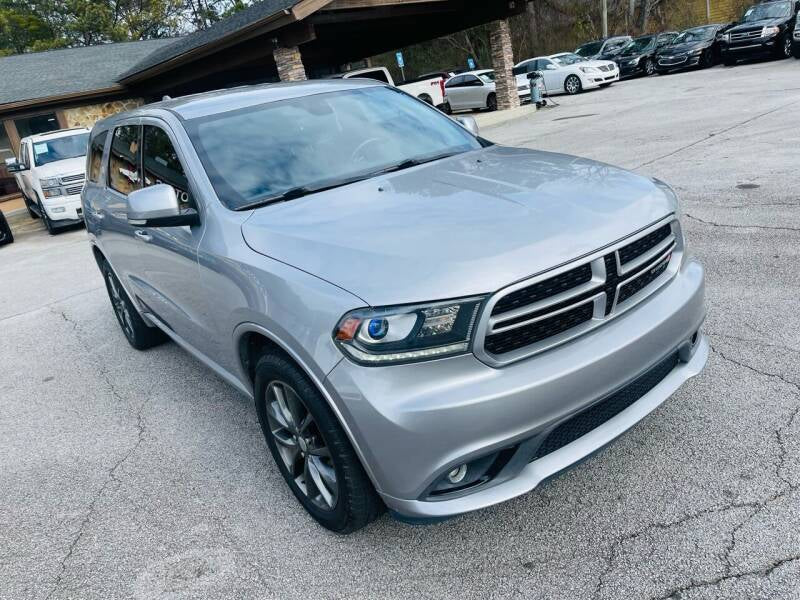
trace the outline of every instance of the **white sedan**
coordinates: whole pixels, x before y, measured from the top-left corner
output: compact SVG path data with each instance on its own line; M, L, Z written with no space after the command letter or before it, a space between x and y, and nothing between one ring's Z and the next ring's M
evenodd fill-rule
M486 69L462 73L450 78L445 84L445 90L446 110L487 109L491 111L496 110L497 104L495 77L494 71L490 69ZM518 94L522 100L530 97L530 88L529 83L526 78L523 85L518 84Z
M540 71L544 80L545 94L561 93L576 94L585 90L607 86L614 82L619 80L619 69L616 63L612 61L596 60L587 60L573 53L561 53L553 55L528 59L517 64L513 70L518 86L528 82L528 74L534 71Z

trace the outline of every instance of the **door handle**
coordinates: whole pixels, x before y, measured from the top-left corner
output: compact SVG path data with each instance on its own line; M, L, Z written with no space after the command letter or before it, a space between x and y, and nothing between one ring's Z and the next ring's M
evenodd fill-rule
M135 230L134 234L140 239L146 242L148 242L152 240L152 236L150 234L143 230Z

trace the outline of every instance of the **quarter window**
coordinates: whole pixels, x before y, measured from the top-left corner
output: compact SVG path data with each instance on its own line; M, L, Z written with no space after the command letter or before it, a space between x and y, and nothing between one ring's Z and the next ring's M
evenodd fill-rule
M101 171L103 151L108 132L104 131L96 135L92 140L90 146L89 173L89 180L93 182L98 182Z
M141 188L141 179L139 167L140 145L140 127L135 125L117 127L114 132L110 151L108 181L111 188L126 195Z
M159 127L144 125L143 159L144 187L163 183L172 186L175 191L181 208L195 207L189 188L187 177L173 144L165 131Z

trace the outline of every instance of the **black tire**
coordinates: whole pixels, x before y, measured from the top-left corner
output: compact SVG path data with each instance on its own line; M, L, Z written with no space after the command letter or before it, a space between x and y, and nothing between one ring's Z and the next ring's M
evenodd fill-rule
M577 75L571 74L565 80L564 85L564 89L567 94L572 95L579 94L582 90L582 85L580 79Z
M439 107L441 111L448 115L452 115L452 109L449 103L450 102L446 102Z
M0 212L0 246L8 244L13 243L14 239L12 231L5 218L2 212Z
M422 94L417 98L423 101L432 106L433 105L433 101L431 97L427 94Z
M793 55L795 59L800 59L800 42L796 43L793 43L792 50Z
M160 344L169 339L160 329L148 326L144 321L130 299L127 293L110 267L107 262L103 261L100 267L107 289L114 313L127 340L134 349L144 350Z
M41 213L41 218L44 225L49 235L53 236L58 232L52 222L47 215L42 203L40 202L38 206Z
M655 65L653 60L651 59L647 59L644 66L643 72L645 76L651 76L655 71Z
M704 52L702 53L699 61L699 65L701 69L709 68L709 67L713 66L713 58L710 52Z
M385 508L363 468L345 433L331 409L316 387L299 367L281 354L266 354L259 359L255 369L255 405L261 427L271 454L287 484L300 503L313 518L326 529L343 534L350 533L363 528L382 514ZM313 501L300 486L286 465L286 458L280 454L274 438L267 411L267 393L270 385L279 383L290 386L301 402L303 407L313 419L311 426L329 452L329 457L337 482L337 495L333 507L326 510ZM313 451L305 450L310 455Z
M490 93L487 98L487 109L490 111L497 111L497 97L495 93Z
M32 209L32 204L28 197L23 194L23 199L29 215L31 219L39 219L39 215Z

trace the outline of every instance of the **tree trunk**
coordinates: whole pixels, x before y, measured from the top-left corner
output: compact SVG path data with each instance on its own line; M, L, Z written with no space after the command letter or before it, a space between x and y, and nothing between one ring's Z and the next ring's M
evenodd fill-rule
M640 34L645 34L647 28L650 9L650 4L649 0L641 0L640 28Z

